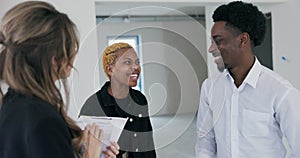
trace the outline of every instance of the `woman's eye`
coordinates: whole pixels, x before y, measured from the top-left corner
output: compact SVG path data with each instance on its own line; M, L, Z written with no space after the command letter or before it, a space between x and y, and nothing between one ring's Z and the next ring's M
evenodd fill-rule
M130 65L131 63L131 61L124 61L125 64Z
M136 65L140 65L140 61L138 60L136 60L135 63Z

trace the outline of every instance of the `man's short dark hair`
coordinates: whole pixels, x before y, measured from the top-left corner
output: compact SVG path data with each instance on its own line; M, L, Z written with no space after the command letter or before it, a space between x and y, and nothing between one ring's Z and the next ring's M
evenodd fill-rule
M250 3L247 3L240 1L229 2L228 4L219 6L214 12L212 17L214 22L222 21L226 21L226 26L228 26L239 31L240 32L247 32L249 35L251 40L254 47L260 45L262 42L264 38L266 30L266 20L264 14L260 11L259 11L257 7Z

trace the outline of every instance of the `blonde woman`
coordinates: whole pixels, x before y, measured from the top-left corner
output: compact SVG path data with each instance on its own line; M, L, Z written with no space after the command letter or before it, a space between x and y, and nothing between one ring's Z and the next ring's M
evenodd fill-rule
M66 113L67 106L64 102L60 91L55 82L61 79L61 83L65 88L67 99L68 95L65 80L70 74L76 54L78 50L79 42L76 32L76 27L66 14L60 13L51 5L45 2L32 1L28 1L19 4L10 9L4 16L1 21L0 32L0 42L1 46L0 55L0 80L6 83L9 87L6 93L1 89L0 118L0 158L10 158L14 157L21 158L71 158L75 157L98 158L101 153L101 139L102 131L95 125L88 125L83 132ZM118 145L114 143L103 153L107 157L115 157L118 152Z
M83 106L80 113L81 115L100 116L123 117L128 119L120 138L118 142L120 146L120 154L116 156L119 158L155 158L156 156L153 140L152 126L150 120L148 112L148 106L146 98L140 91L131 88L136 86L141 70L139 59L135 51L130 44L120 42L122 43L116 43L106 48L103 53L102 58L102 62L104 70L109 80L103 85L101 89L90 97Z

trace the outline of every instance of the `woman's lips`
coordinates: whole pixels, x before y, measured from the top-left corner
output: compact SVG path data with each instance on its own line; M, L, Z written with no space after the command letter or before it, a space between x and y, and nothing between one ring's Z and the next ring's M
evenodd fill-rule
M131 80L136 81L137 81L139 76L137 75L139 74L131 74L130 77Z

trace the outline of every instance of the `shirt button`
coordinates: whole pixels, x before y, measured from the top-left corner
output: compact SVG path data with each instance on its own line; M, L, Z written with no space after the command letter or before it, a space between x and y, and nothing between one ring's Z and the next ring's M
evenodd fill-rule
M135 151L138 152L139 149L137 147Z
M137 135L138 134L134 133L134 137L137 137Z
M142 114L140 114L137 116L141 118L142 116Z
M133 122L133 118L130 118L129 121L132 122Z

